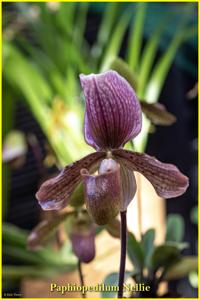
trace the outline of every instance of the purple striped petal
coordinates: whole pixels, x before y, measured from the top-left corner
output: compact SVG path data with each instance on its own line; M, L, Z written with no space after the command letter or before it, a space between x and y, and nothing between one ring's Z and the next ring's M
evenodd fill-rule
M140 172L150 181L158 195L165 198L171 198L179 196L183 194L186 190L189 184L188 178L179 171L177 167L171 164L163 163L152 157L146 154L134 152L126 150L112 150L113 154L118 161L130 170Z
M74 190L81 180L80 170L83 168L91 169L95 168L100 160L105 156L105 152L96 152L91 154L90 154L83 158L70 165L66 166L58 176L48 180L43 183L36 194L36 198L37 198L43 210L58 210L63 208L69 203L70 197Z
M84 93L86 102L86 106L84 126L85 139L87 143L96 149L112 149L121 147L131 139L138 135L141 129L141 125L142 121L141 116L141 108L134 91L128 82L115 71L111 70L101 74L80 75L80 80Z
M99 171L99 175L95 176L90 175L86 169L81 170L81 175L82 173L85 189L85 197L86 205L88 212L98 225L104 225L110 223L116 216L119 213L121 204L121 195L122 191L121 188L120 167L118 163L111 159L106 159L101 162Z
M122 164L120 165L121 173L122 191L123 196L122 201L122 203L120 211L126 211L128 206L133 199L137 190L136 181L133 171L131 171L126 167Z

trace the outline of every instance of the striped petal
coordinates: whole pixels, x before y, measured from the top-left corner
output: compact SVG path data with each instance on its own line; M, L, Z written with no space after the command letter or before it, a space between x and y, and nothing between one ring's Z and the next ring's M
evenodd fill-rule
M81 84L84 92L86 103L86 108L84 126L85 139L87 143L96 149L112 149L121 147L131 139L138 135L141 129L141 108L133 89L127 81L116 72L111 70L101 74L80 75Z
M105 156L105 152L96 152L91 154L90 154L83 158L70 165L66 166L58 176L48 180L43 183L36 194L36 198L37 198L43 210L58 210L63 208L67 205L70 200L70 197L74 190L76 186L80 183L81 179L80 171L82 168L86 168L90 170L96 168L99 161Z
M106 159L101 162L99 171L99 175L94 176L90 175L86 169L81 170L81 175L82 173L85 189L85 197L86 205L88 212L94 220L98 225L104 225L110 223L116 216L119 213L121 204L121 188L120 167L118 163L111 159Z
M126 211L128 206L133 199L135 195L137 187L136 184L136 180L133 171L130 170L122 164L120 165L121 175L122 189L122 193L123 197L122 198L122 202L120 211Z
M155 190L158 195L165 198L171 198L179 196L183 194L186 190L189 184L188 178L179 171L177 167L171 164L163 163L152 157L146 154L134 152L126 150L113 150L112 152L115 157L119 162L132 171L136 171L142 173L151 183L154 187Z

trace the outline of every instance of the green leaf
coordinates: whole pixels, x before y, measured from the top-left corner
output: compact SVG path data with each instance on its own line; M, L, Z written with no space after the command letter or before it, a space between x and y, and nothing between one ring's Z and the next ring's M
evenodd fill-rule
M167 241L171 241L180 242L183 240L184 232L184 221L182 217L180 215L176 214L170 214L167 219L167 224L165 240Z
M164 276L163 280L167 280L167 281L180 279L181 278L188 276L189 273L193 271L197 271L198 269L198 258L194 256L185 256L179 262L168 269Z
M117 13L119 9L119 3L111 2L113 3L108 3L106 4L106 8L104 13L102 19L99 31L98 32L97 40L92 49L91 52L94 57L98 59L102 54L103 49L105 45L108 41L110 35L117 15Z
M7 223L4 222L2 228L2 236L4 245L9 245L18 247L25 247L27 239L28 233L27 231L21 229L14 225Z
M171 15L165 18L160 25L152 34L150 39L147 42L144 48L142 55L138 73L138 76L140 79L138 83L138 96L143 98L144 96L144 92L145 88L148 78L149 75L154 62L155 57L157 52L160 40L169 21L170 21Z
M150 265L150 260L154 247L155 231L154 229L150 229L145 232L145 233L142 237L142 246L145 257L145 261L144 265L147 267L151 266Z
M111 61L117 56L119 52L123 41L124 35L127 29L131 15L131 11L129 10L130 11L125 11L122 15L117 24L112 35L104 54L103 59L101 66L101 72L102 72L108 69L108 65L109 66Z
M135 90L137 90L137 85L138 81L135 75L131 69L130 68L128 64L120 58L115 58L110 64L110 66L108 68L116 71L122 76L126 79L133 88Z
M87 20L87 15L89 7L89 3L85 3L87 2L83 3L79 3L78 7L78 11L75 24L74 35L74 39L77 44L81 46L83 46L82 45L84 41L84 33Z
M168 268L179 261L181 257L179 249L174 245L166 244L158 246L154 249L151 259L151 264L154 271L158 270L160 267L167 268Z
M129 39L128 45L127 60L131 70L137 70L139 62L143 37L143 33L144 21L146 13L147 3L137 3L137 8L135 17L132 26Z
M67 36L72 34L74 26L74 20L76 5L76 3L72 3L68 2L70 3L59 3L60 5L58 10L55 14L56 20L60 27L66 34ZM50 15L48 10L46 8L45 13L46 11L46 15Z
M41 266L43 267L36 266L38 267L30 266L17 266L5 265L7 266L3 266L2 272L3 276L3 280L9 281L12 280L19 280L23 278L24 277L43 278L50 278L60 273L61 272L66 272L66 269L64 265L62 268L49 267L45 266L47 267Z
M4 138L8 132L12 129L13 125L14 118L13 117L13 113L15 112L15 108L16 102L14 99L14 95L12 93L10 86L4 82L3 81L2 91L3 95L2 96L2 112L3 110L2 117L2 136L3 140ZM8 214L10 198L10 187L11 189L10 182L11 178L10 177L10 166L7 164L3 164L2 167L2 214L3 222L7 215Z
M134 235L135 234L129 233L128 236L128 240L127 245L128 255L135 269L141 271L144 265L144 253L141 245L136 239Z
M111 291L106 291L101 293L102 298L115 298L118 290L118 284L119 274L117 272L113 272L108 275L107 276L104 281L104 284L107 286L114 286L112 291L112 288ZM129 277L133 276L133 272L125 272L125 278L124 283Z
M169 45L165 52L156 65L153 71L146 90L145 94L145 98L152 102L157 100L159 96L165 80L169 70L171 66L177 50L180 45L186 40L190 38L196 34L197 33L197 29L196 27L193 27L185 29L184 28L176 33L173 39Z

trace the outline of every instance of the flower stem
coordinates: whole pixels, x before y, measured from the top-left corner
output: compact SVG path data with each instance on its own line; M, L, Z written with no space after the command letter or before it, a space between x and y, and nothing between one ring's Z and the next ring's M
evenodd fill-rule
M78 260L78 269L80 281L81 286L82 286L86 285L84 283L84 279L82 271L82 267L81 262L82 261ZM83 295L82 293L82 298L86 298L86 293L84 293Z
M121 244L121 253L120 262L119 279L119 284L118 282L119 289L118 294L118 298L123 298L123 288L125 273L126 254L127 234L127 224L126 215L126 211L124 211L120 213L121 219L121 228L120 232Z
M138 192L138 203L137 201L138 207L137 211L138 213L138 229L140 240L142 237L142 202L141 187L142 181L141 183L141 179L140 175L141 177L140 173L137 177L137 181L138 185L137 184Z

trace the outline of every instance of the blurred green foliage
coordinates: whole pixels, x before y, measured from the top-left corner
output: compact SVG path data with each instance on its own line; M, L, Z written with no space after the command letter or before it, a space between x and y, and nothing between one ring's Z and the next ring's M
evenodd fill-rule
M177 4L177 8L172 11L168 10L165 18L159 18L158 22L150 27L146 25L152 17L151 11L153 3L69 3L40 2L36 3L17 2L19 3L4 3L3 8L3 135L7 134L15 124L12 124L15 100L21 100L27 105L43 131L50 146L56 158L57 164L60 168L92 151L84 141L83 133L84 103L79 81L79 73L97 73L109 69L115 59L122 55L128 68L129 80L133 82L137 81L136 91L139 97L150 103L158 101L159 96L163 87L166 77L174 59L178 48L184 43L197 35L197 27L192 21L196 8L196 3ZM52 275L61 268L51 268L52 264L57 267L62 261L61 256L54 264L55 256L48 248L36 253L28 251L25 246L27 234L5 223L3 231L4 249L7 255L25 265L17 267L8 266L3 270L5 279L19 278L30 274L41 277L41 265L44 275ZM154 231L149 231L144 235L142 244L138 243L132 235L128 241L137 251L131 254L133 264L141 268L143 264L148 265L153 249ZM144 151L150 127L150 121L143 115L143 128L141 134L134 141L134 148L139 151ZM156 56L162 43L162 37L166 35L170 23L177 22L172 34L168 40L165 50L157 60ZM8 195L9 183L9 173L8 166L4 165L3 170L4 204L5 208L5 195ZM102 9L100 25L88 23L90 13L94 10ZM143 257L141 247L148 248L148 258ZM74 260L72 260L69 269L74 268ZM92 45L88 40L88 33L93 41ZM163 8L166 12L167 7L163 2ZM144 38L148 38L143 46ZM151 33L146 34L151 27ZM124 68L119 66L119 71ZM69 250L66 255L71 255ZM170 247L177 249L175 245ZM125 41L127 37L127 47Z
M133 270L126 273L126 279L131 278L136 283L144 283L150 286L151 296L154 297L158 297L158 289L161 282L176 280L187 276L192 272L197 271L198 265L197 257L193 256L183 256L181 252L184 249L188 247L188 244L183 242L184 224L183 218L179 215L173 214L168 216L166 230L165 241L160 245L156 245L154 240L155 238L155 229L148 229L142 236L141 240L137 240L133 234L129 232L127 250L129 258L133 265ZM104 283L110 285L108 284L118 285L118 273L111 273L105 279ZM103 297L110 297L111 293L102 293ZM137 297L141 295L133 295Z
M151 36L142 50L145 23L149 17L148 11L150 4L146 3L130 4L125 6L120 3L108 3L104 5L101 22L99 28L95 30L92 37L94 42L91 46L85 37L85 32L92 32L92 28L87 28L88 14L91 8L89 3L17 3L12 6L17 16L10 18L8 3L4 12L3 49L3 77L5 84L5 92L10 86L13 98L19 98L26 101L45 134L56 155L61 166L91 151L84 143L82 129L84 104L82 100L78 75L82 73L93 73L108 69L114 58L118 57L124 45L124 38L128 31L128 40L125 52L125 60L128 64L134 77L138 78L137 95L149 102L157 101L165 80L178 48L183 42L196 35L196 26L190 23L195 9L195 4L179 5L179 10L169 11L165 18L160 19L160 26L153 27ZM169 22L174 20L178 23L173 35L160 59L155 63L155 57L159 49L160 42L168 27ZM136 149L140 151L144 150L149 128L149 121L145 118L142 133L135 142Z

